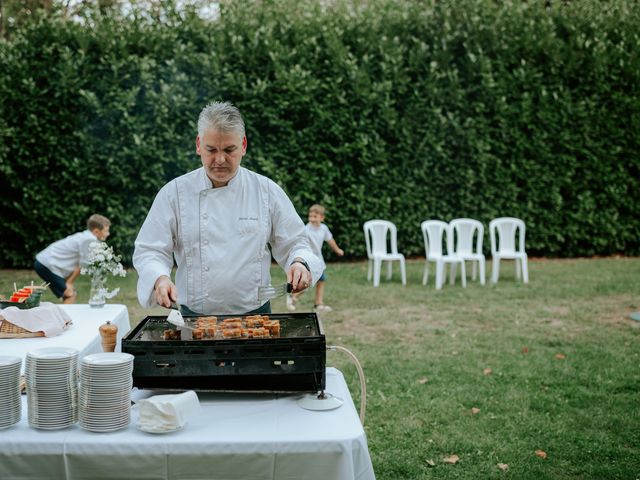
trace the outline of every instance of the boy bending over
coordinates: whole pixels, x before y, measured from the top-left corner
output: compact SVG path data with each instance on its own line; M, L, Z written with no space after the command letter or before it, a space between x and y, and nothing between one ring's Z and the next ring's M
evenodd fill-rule
M50 283L50 289L57 298L62 298L65 304L75 303L77 294L74 288L74 282L80 273L81 266L85 265L90 243L97 241L104 241L109 236L110 220L101 215L93 214L87 221L87 230L70 235L53 243L37 254L34 264L34 269L42 279Z

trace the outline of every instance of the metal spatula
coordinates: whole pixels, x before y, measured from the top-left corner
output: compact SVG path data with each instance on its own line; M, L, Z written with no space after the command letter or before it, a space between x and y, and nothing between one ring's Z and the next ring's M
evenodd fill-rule
M270 285L266 286L262 286L258 288L258 296L260 303L264 303L268 300L279 297L288 293L292 292L293 288L292 284L288 283L284 283L276 286Z
M188 329L193 330L192 327L186 325L183 317L180 311L179 305L176 301L175 308L176 309L172 308L167 318L167 321L172 324L179 327Z

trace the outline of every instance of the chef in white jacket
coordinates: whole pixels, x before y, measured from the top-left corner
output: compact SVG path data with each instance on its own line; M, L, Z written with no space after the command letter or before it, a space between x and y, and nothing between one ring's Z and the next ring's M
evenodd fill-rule
M139 302L144 307L159 305L168 307L177 300L186 314L217 314L270 313L270 303L260 304L257 287L270 285L271 254L285 271L294 292L302 291L314 285L322 272L321 260L311 252L303 223L286 194L274 181L239 166L248 147L243 119L237 108L227 102L215 102L206 106L199 115L196 151L202 160L202 167L179 177L164 185L157 195L136 239L133 263L139 275L137 290ZM177 266L175 283L170 279L175 260Z

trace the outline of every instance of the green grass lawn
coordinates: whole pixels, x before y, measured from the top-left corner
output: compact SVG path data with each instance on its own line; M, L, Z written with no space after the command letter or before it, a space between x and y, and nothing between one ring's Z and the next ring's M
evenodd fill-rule
M366 262L329 264L325 300L335 311L321 315L329 344L345 346L359 358L367 377L366 430L376 476L380 480L417 479L479 479L502 478L535 479L640 479L640 323L629 319L629 313L640 310L640 258L605 258L607 259L530 260L530 284L516 282L513 263L503 262L500 282L483 286L469 280L466 290L458 282L435 292L432 274L426 287L421 284L423 261L408 261L408 286L402 287L396 265L391 282L383 278L379 289L366 282ZM124 279L112 279L109 286L121 286L121 293L110 302L127 304L132 324L163 309L146 310L139 307L135 297L135 271ZM357 407L361 403L356 369L344 353L328 352L327 363L344 371ZM20 285L38 279L34 272L1 270L0 293L8 296L15 280ZM86 277L78 281L79 302L87 302L89 286ZM305 294L298 305L303 312L312 309L313 294ZM273 303L274 312L286 310L283 298ZM443 459L457 454L457 464L446 464ZM285 276L274 268L274 284ZM546 459L536 455L536 449L546 453ZM54 301L49 291L42 300Z

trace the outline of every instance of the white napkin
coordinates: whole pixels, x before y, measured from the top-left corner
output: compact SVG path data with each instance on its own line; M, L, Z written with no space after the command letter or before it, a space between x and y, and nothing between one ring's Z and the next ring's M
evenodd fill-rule
M141 430L152 433L164 433L174 431L183 427L186 423L188 418L200 412L200 406L197 394L193 391L187 391L180 394L157 395L148 398L139 400L137 403L139 410L139 418L137 426Z
M57 305L49 302L42 302L40 306L29 309L19 309L13 306L0 310L0 321L4 319L10 323L25 329L31 332L43 331L46 337L51 337L59 335L72 323L72 318Z

